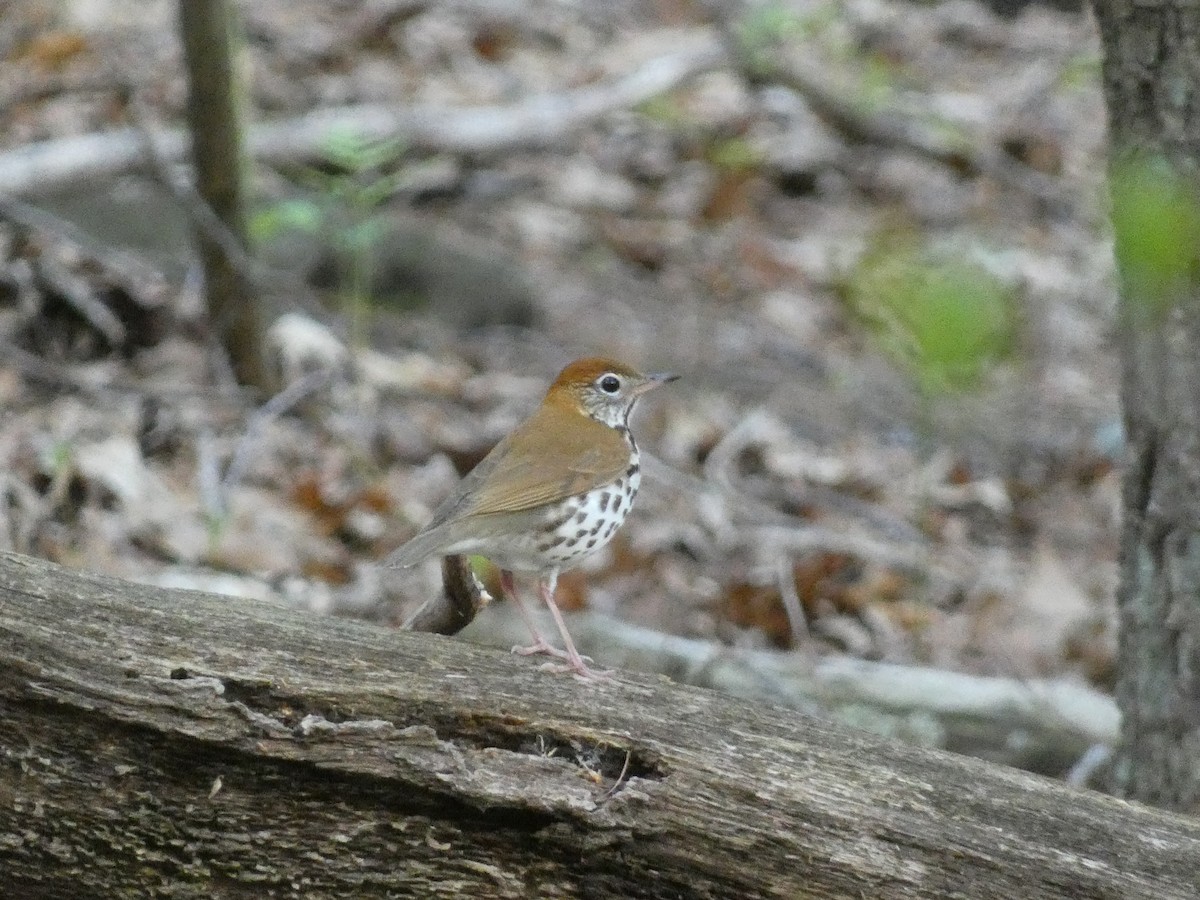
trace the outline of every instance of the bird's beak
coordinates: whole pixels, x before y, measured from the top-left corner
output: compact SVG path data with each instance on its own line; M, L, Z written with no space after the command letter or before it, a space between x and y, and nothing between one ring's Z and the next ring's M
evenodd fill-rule
M643 376L643 380L635 389L635 395L639 396L662 385L678 380L680 376L670 373L651 373Z

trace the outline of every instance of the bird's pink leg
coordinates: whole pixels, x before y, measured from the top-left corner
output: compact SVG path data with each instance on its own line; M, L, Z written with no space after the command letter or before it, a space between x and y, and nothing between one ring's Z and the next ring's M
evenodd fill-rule
M563 655L568 662L564 664L547 663L541 668L562 673L571 672L584 679L607 679L612 673L606 670L594 670L588 667L585 661L590 659L579 654L567 630L565 622L554 598L555 578L539 578L538 584L541 597L550 610L567 651Z
M561 659L570 659L570 654L549 644L540 631L533 617L516 592L513 574L507 570L500 570L501 589L515 604L523 620L534 639L534 643L529 646L514 646L511 652L522 655L530 655L545 654Z

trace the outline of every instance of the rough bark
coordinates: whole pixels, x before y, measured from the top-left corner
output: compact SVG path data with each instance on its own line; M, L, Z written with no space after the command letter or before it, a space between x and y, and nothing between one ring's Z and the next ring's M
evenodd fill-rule
M243 136L233 49L236 11L232 0L179 0L180 26L188 72L188 118L197 191L240 247L247 246L243 192ZM210 324L226 350L240 384L266 389L267 385L262 339L262 318L255 296L221 243L199 228L195 231L204 272Z
M1200 878L1200 822L961 757L922 750L836 728L790 711L636 675L590 684L540 672L532 662L448 639L307 614L270 604L131 584L12 554L0 554L0 867L8 895L24 897L648 897L1098 898L1191 897Z
M1182 810L1200 811L1200 539L1200 307L1200 256L1186 261L1184 283L1171 285L1171 296L1147 296L1145 286L1123 265L1120 334L1123 369L1123 403L1129 462L1123 485L1125 515L1121 551L1119 682L1117 696L1123 714L1122 749L1115 770L1118 790L1132 798ZM1154 161L1182 183L1194 182L1200 153L1200 6L1190 0L1095 0L1104 50L1103 77L1117 182L1122 162L1134 157ZM1139 236L1116 234L1119 261L1123 242Z

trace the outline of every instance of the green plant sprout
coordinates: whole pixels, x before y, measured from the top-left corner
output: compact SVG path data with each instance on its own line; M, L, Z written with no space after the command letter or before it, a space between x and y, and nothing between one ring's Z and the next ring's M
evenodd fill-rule
M652 97L638 104L635 109L638 113L650 120L671 127L680 127L690 124L689 118L677 97L669 94Z
M336 261L342 275L339 298L341 307L349 312L352 347L365 346L369 327L372 251L386 230L386 224L378 209L404 179L404 171L383 174L403 155L404 145L398 140L374 141L352 131L343 129L330 132L323 152L330 171L310 169L303 174L303 182L314 189L315 197L285 200L268 208L253 218L249 229L254 241L267 241L288 230L310 233L326 231L330 234Z
M1012 355L1016 343L1017 327L1014 290L982 266L969 260L939 256L910 238L888 239L869 250L843 284L843 294L852 311L867 325L884 351L911 372L924 397L975 388L989 371Z
M733 172L744 172L756 170L763 164L763 153L745 138L732 137L716 141L709 146L706 153L709 162L718 168Z
M748 69L754 72L764 72L770 69L770 52L780 44L813 41L826 35L842 13L842 3L838 0L831 0L802 15L781 2L768 3L752 10L736 25L735 36Z

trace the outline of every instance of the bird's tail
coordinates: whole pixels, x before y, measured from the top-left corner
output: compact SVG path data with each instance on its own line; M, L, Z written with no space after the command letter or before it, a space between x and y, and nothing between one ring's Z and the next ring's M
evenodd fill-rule
M406 568L411 567L436 554L441 548L443 536L438 529L433 529L418 534L387 557L382 565L389 568Z

